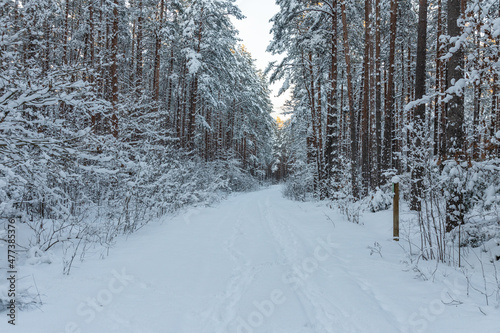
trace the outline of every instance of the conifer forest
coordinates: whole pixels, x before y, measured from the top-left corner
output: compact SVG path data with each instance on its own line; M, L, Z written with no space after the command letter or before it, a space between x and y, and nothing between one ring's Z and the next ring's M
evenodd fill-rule
M198 326L164 324L181 333L218 332L366 332L370 323L349 326L347 316L331 327L332 317L346 315L317 297L331 288L296 287L311 304L308 323L266 326L292 298L283 286L269 296L269 304L259 299L247 316L236 304L263 269L246 255L273 243L278 267L300 263L301 244L317 245L307 235L327 235L317 224L324 219L334 234L343 229L364 258L367 244L370 260L403 257L404 271L430 282L453 271L466 287L458 296L441 302L454 311L467 301L483 319L485 332L499 330L500 293L500 0L267 0L276 3L276 13L269 13L270 33L266 51L277 59L261 69L234 24L247 16L237 5L246 0L0 0L0 256L0 313L10 312L11 295L2 274L27 265L28 278L18 283L16 301L21 312L44 308L44 290L34 292L35 272L55 271L62 277L79 273L85 258L112 256L123 240L136 237L148 232L163 244L150 229L159 220L187 229L161 230L178 251L180 271L190 251L180 249L190 243L207 262L214 260L209 249L222 245L237 268L210 310L192 304L186 322L204 322ZM434 320L419 321L418 303L415 317L409 311L394 332L445 332L429 329ZM399 238L392 239L394 186L400 188L401 217ZM132 332L168 332L140 324L128 328ZM277 94L290 96L280 110L272 103ZM302 280L304 286L324 272L321 267ZM107 333L115 326L106 324L89 331ZM380 332L393 332L391 327L376 319ZM205 264L200 261L192 266L196 276ZM39 277L43 290L54 279ZM351 228L365 228L359 239ZM165 239L163 255L172 255ZM380 230L388 236L373 240ZM317 260L316 266L322 267L330 262ZM359 287L345 287L355 295ZM66 308L86 309L67 303ZM101 325L92 318L88 325ZM367 276L364 270L352 275Z

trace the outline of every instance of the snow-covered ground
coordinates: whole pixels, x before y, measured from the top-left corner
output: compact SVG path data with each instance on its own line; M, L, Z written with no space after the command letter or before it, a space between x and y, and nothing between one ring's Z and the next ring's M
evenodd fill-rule
M467 287L454 268L440 267L433 281L423 281L403 264L404 250L392 239L391 211L364 215L364 225L354 225L322 203L300 203L283 198L278 185L258 192L235 195L213 208L193 208L175 217L148 225L127 239L121 239L105 259L99 259L99 250L82 262L75 262L70 276L61 275L61 265L56 262L21 266L19 276L36 282L43 304L37 309L19 312L16 327L9 326L4 313L0 322L0 332L52 333L73 332L105 333L109 332L238 333L267 332L271 333L376 332L500 332L500 310L486 306L479 297L467 297Z

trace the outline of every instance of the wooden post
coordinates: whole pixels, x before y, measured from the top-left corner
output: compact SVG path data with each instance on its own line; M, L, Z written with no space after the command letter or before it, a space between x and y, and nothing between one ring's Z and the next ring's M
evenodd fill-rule
M399 179L395 179L398 177L394 177L393 180L394 197L393 198L393 237L395 241L399 241Z

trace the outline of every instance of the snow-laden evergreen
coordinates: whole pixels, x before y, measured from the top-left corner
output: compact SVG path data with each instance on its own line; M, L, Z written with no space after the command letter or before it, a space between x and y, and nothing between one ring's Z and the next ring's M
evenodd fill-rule
M330 199L352 222L359 223L363 212L385 210L392 206L392 178L398 176L402 199L413 212L401 218L409 225L406 248L412 261L433 260L464 270L477 271L471 256L480 247L486 253L485 266L498 266L500 237L500 148L497 136L500 124L498 19L500 4L498 0L478 1L422 1L370 0L351 2L342 0L316 1L277 0L280 10L273 18L273 40L268 48L271 52L284 54L284 61L269 65L271 81L283 80L283 90L290 90L292 95L287 111L292 114L289 124L280 131L291 153L286 162L288 173L284 190L286 196L297 200ZM499 281L492 268L485 279ZM489 297L499 292L494 283Z
M500 131L499 0L440 0L432 1L364 0L278 0L269 52L282 55L282 61L270 64L264 73L259 71L231 21L244 18L234 0L0 0L0 278L0 314L18 312L17 322L22 332L296 332L493 332L500 327ZM292 94L284 110L290 119L273 121L269 83L279 82ZM393 183L401 189L400 237L392 239ZM263 190L259 187L272 181L284 184ZM13 328L8 320L0 321L0 330Z
M74 254L95 243L109 247L118 234L132 232L151 219L187 206L212 204L231 192L254 189L271 174L272 109L266 79L256 68L250 54L240 45L230 17L241 18L242 14L232 1L153 1L147 0L125 1L60 1L49 0L17 1L1 0L0 8L0 214L2 227L11 216L26 225L22 251L37 249L44 252L61 246L66 254L64 272L69 274Z

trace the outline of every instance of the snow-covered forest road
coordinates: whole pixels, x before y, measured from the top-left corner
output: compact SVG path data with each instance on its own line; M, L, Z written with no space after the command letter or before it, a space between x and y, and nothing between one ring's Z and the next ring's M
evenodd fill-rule
M371 332L472 332L477 324L476 318L484 318L485 332L498 332L498 317L480 315L478 308L464 304L459 307L442 304L450 297L464 297L464 287L451 278L440 283L415 280L415 274L404 270L402 249L390 240L391 226L390 212L368 215L373 219L362 225L352 224L324 204L295 202L283 198L279 186L260 191L232 196L214 208L195 208L161 223L151 223L125 241L121 239L104 260L93 258L74 264L71 276L62 276L53 265L39 266L33 270L44 304L40 309L20 312L15 332L81 332L104 333L110 332L237 333L264 332L276 333ZM369 247L376 242L380 244L382 257L377 253L370 255ZM5 332L6 322L2 320L0 331ZM31 277L27 267L23 274Z

